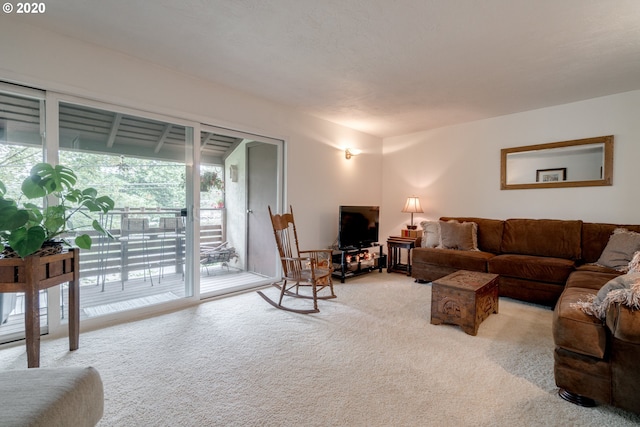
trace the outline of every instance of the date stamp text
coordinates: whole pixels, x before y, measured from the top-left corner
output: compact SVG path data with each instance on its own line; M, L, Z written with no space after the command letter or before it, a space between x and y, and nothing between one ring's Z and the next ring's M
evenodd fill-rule
M43 2L26 2L24 3L20 2L16 3L6 2L2 4L2 10L5 14L9 14L13 13L18 14L44 14L46 11L46 4Z

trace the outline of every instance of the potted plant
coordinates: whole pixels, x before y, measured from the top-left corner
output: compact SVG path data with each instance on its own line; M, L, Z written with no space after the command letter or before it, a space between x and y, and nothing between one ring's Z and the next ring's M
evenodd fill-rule
M218 189L222 189L223 183L222 179L218 175L215 171L206 171L201 174L200 179L200 192L206 192L213 188Z
M77 176L69 167L44 163L39 163L32 168L29 175L23 182L21 188L21 196L29 200L42 198L50 195L58 198L58 204L48 204L46 200L44 208L29 202L19 203L6 197L6 187L0 180L0 242L9 247L19 256L23 258L40 250L43 246L51 243L71 245L68 241L62 238L64 234L72 232L76 229L69 222L76 214L92 219L86 211L107 213L114 208L114 201L106 196L98 196L97 190L93 188L80 189L75 187ZM88 234L82 234L75 237L75 245L82 249L91 249L92 239ZM112 238L111 234L96 220L92 220L92 226L99 233Z

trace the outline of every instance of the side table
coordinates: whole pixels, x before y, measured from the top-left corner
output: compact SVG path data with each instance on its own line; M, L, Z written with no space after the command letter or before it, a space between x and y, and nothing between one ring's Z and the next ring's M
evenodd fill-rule
M409 276L411 276L411 250L421 244L421 237L408 237L392 236L387 239L388 258L387 271L388 273L395 272L400 272L405 273ZM407 263L405 264L401 262L401 249L407 249Z
M0 259L0 292L25 292L25 334L28 368L38 368L40 361L40 316L39 291L68 282L69 286L69 307L68 311L69 345L70 352L79 348L79 319L80 315L79 302L79 249L75 248L67 252L42 257L31 255L24 258L10 258Z

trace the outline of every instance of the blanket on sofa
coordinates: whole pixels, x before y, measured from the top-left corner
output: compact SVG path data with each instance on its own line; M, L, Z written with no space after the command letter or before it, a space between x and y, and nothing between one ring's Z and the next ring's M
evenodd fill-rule
M600 289L596 295L590 295L586 301L579 301L574 304L587 314L595 316L602 320L605 320L607 309L612 304L621 304L633 309L640 309L640 272L632 272L627 274L619 276L609 281Z

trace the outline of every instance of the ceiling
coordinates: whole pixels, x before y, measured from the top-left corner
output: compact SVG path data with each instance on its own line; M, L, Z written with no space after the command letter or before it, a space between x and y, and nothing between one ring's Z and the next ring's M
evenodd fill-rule
M66 149L89 152L98 152L106 154L136 156L173 161L183 159L185 154L186 131L184 126L154 120L115 112L66 103L61 103L59 109L59 145ZM39 99L9 94L0 93L0 143L8 144L42 146L41 127L41 108ZM224 164L223 159L241 143L243 139L202 130L199 144L200 156L203 163L214 164Z
M59 0L47 3L45 14L14 17L50 30L100 45L291 107L296 110L381 137L397 135L640 89L640 0L270 0Z

